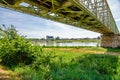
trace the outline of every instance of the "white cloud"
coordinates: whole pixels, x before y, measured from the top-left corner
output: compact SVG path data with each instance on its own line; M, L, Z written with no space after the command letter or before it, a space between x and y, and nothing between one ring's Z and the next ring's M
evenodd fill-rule
M120 1L118 0L107 0L111 10L113 14L113 18L114 17L116 21L120 19Z
M120 21L120 17L119 19L116 19L116 22L119 22Z

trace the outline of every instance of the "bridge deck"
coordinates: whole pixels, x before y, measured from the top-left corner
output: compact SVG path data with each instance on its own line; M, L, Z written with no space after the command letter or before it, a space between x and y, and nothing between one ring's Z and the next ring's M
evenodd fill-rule
M119 34L119 32L116 25L113 17L111 13L107 3L106 0L1 0L0 2L0 6L2 7L11 9L25 13L49 19L59 22L71 25L82 28L96 32L104 34Z

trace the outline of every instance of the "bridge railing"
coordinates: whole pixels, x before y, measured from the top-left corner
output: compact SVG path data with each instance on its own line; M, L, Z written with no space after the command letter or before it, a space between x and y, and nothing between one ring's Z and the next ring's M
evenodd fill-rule
M76 1L80 4L81 4L91 12L91 13L95 15L98 20L110 29L116 34L119 34L119 31L118 30L115 22L110 9L106 0L74 0Z

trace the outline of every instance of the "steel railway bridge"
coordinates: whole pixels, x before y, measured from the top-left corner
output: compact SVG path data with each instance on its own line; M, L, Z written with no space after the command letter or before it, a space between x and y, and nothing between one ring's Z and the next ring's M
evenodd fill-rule
M119 31L117 27L108 4L106 0L0 0L0 7L2 7L18 11L32 15L48 19L59 22L63 23L77 27L82 28L96 32L97 32L102 34L101 39L101 46L104 47L114 47L112 48L119 47L120 45L120 40Z

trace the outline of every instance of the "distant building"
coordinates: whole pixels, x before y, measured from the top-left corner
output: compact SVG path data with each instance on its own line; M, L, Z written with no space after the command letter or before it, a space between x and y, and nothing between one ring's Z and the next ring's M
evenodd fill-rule
M46 40L54 40L54 36L46 36Z

